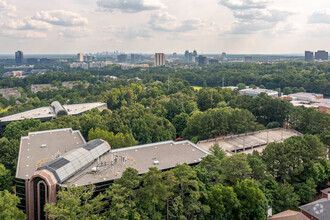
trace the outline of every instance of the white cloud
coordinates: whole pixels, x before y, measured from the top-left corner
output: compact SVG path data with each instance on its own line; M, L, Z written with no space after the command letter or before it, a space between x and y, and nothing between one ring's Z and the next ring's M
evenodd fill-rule
M46 22L50 24L61 26L70 26L68 27L75 26L83 26L87 24L88 20L80 15L76 13L68 11L60 10L54 10L50 11L43 11L37 12L35 16L32 17L32 19L38 20Z
M114 35L118 38L133 39L139 38L143 38L147 39L152 38L151 31L146 28L142 27L133 27L123 26L119 27L111 26L107 28L106 32L108 32Z
M278 23L285 21L290 16L294 14L290 12L278 9L270 8L268 5L270 1L264 0L220 0L219 3L223 5L232 11L234 16L235 20L232 27L232 30L226 33L239 34L250 34L275 28Z
M11 19L6 22L2 23L1 26L2 28L16 30L47 30L51 29L52 26L49 24L45 22L31 19L30 18L26 18L22 20L15 19Z
M16 11L16 7L13 5L9 4L5 1L4 0L0 0L0 17L3 16L12 16L14 15Z
M63 30L59 32L59 36L62 36L68 38L82 38L90 36L92 32L93 31L87 28L81 27L76 27L78 28L73 28L63 29Z
M35 31L31 30L19 30L7 29L4 29L0 30L0 35L4 36L5 37L17 39L33 39L46 38L47 34L44 32Z
M150 10L155 10L163 8L166 6L157 0L97 0L96 2L99 7L104 10L109 11L118 10L124 12L133 13Z
M260 8L258 9L266 8L267 6L269 1L265 0L220 0L219 3L223 5L232 10L240 10L253 9Z
M326 10L322 11L317 11L312 14L309 18L309 20L308 18L309 23L315 23L326 24L330 24L330 12Z
M149 22L150 27L152 30L168 32L186 32L198 29L203 25L201 20L199 19L191 19L180 21L174 16L166 12L158 12L160 13L155 13L151 15Z

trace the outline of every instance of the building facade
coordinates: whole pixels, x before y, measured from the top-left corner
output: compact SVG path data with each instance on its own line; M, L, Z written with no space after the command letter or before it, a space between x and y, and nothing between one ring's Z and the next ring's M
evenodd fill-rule
M328 60L328 52L327 52L324 50L320 50L316 52L315 53L315 60Z
M310 51L305 51L305 62L313 62L314 60L314 53Z
M84 55L82 53L78 53L77 56L77 61L80 62L84 62Z
M147 173L150 167L156 167L160 170L167 170L173 168L178 164L186 163L192 166L197 164L210 153L188 141L183 141L179 142L169 141L117 149L111 149L110 145L105 141L100 139L92 140L86 143L80 132L69 128L54 130L31 132L25 137L21 138L19 154L16 175L17 195L21 198L21 202L19 206L27 215L27 220L38 219L36 220L45 219L44 207L46 203L52 203L56 202L56 194L60 187L66 187L70 185L80 186L95 185L97 192L103 192L112 184L114 180L120 178L125 170L129 167L136 169L139 174Z
M163 53L156 53L154 56L154 65L155 67L160 66L165 66L165 54Z
M22 51L18 51L16 52L15 53L15 60L16 64L23 64L24 59L23 56L23 52Z

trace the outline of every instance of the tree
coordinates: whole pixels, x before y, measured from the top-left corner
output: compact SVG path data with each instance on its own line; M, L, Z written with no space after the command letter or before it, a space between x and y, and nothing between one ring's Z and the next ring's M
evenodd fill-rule
M216 185L212 187L208 193L208 196L207 203L210 207L211 213L210 211L211 219L224 219L222 220L231 219L240 219L241 217L241 211L240 213L241 204L237 197L236 193L234 191L233 187L227 187L220 185Z
M283 90L284 95L288 95L293 93L291 88L289 87L285 87Z
M266 172L266 170L267 168L265 163L257 156L252 154L248 154L247 157L248 162L250 167L251 167L251 178L261 183L266 180L267 180L270 175Z
M216 184L222 184L223 182L223 176L221 176L221 161L217 156L213 155L207 155L207 156L203 158L201 162L195 168L196 173L198 177L206 186L208 188Z
M267 170L280 182L288 181L290 184L296 178L300 176L305 169L308 168L321 159L325 157L326 153L324 145L320 141L317 136L309 135L305 135L304 137L298 136L292 137L287 139L282 143L272 143L268 145L263 152L262 157L267 166Z
M95 186L74 187L76 186L72 186L64 187L57 193L57 203L49 203L45 204L45 210L47 218L60 220L63 219L100 219L100 214L107 204L105 200L104 202L104 197L101 193L93 198L93 194L95 191Z
M284 211L288 209L294 209L298 207L300 198L299 197L295 192L295 190L293 186L292 186L288 183L278 183L280 184L276 184L276 187L272 194L272 205L273 211L274 213L278 213Z
M14 178L11 176L11 172L4 167L4 165L0 163L0 191L6 190L11 191L11 189L12 183Z
M238 90L246 89L246 85L243 83L239 83L238 85L237 83Z
M10 124L6 126L4 133L4 137L5 137L9 140L13 139L17 139L19 140L21 136L27 135L27 132L31 129L39 127L41 123L39 120L31 119L23 119L25 120L11 122Z
M182 135L183 130L186 128L188 119L189 117L189 115L185 113L179 113L181 114L177 115L173 118L173 123L172 121L173 126L176 128L176 135L179 137L183 136Z
M18 203L19 205L20 200L17 196L13 195L6 190L4 191L0 191L0 219L7 220L13 220L11 219L20 220L25 220L26 218L25 214L20 210L17 207Z
M162 180L162 173L157 168L153 167L148 169L150 171L143 176L143 185L139 191L140 192L138 197L139 199L139 210L142 216L149 218L156 219L160 219L165 206L165 201L166 187Z
M236 183L237 181L241 181L245 179L249 179L251 174L252 170L249 165L246 154L234 154L233 156L222 159L221 164L221 174L223 175L224 179L227 183L232 185Z
M268 207L266 198L262 191L259 189L259 185L255 182L252 180L247 179L240 182L237 182L234 186L234 190L237 196L237 197L241 204L241 211L242 215L241 219L267 219L267 215L266 215Z
M140 219L140 214L137 212L136 207L133 196L134 193L132 189L128 189L118 184L114 184L110 186L110 188L106 191L105 196L105 197L109 202L110 200L109 208L106 212L102 214L106 219L112 219L116 220L125 219Z
M19 141L14 139L10 141L7 141L9 140L5 138L1 138L0 141L0 163L4 165L6 169L10 171L12 176L15 176L17 161L19 149Z
M181 164L183 165L178 165L172 170L177 180L177 184L174 189L177 196L176 199L176 204L180 204L177 210L176 219L190 219L195 218L199 216L201 217L209 213L209 207L201 202L206 197L204 185L197 177L196 173L190 166L186 164Z
M105 131L99 128L95 128L97 129L91 129L88 134L88 139L91 140L98 139L102 139L106 141L110 144L111 148L114 149L132 146L137 145L138 143L134 138L132 134L127 134L117 133L115 136L113 132L111 132Z
M219 146L218 142L217 142L209 148L210 152L220 160L221 160L227 156L226 152Z

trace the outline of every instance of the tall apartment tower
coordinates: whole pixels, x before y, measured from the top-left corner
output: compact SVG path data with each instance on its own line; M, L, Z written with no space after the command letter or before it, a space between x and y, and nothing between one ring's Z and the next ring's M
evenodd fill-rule
M310 51L305 51L305 62L313 62L314 60L314 53Z
M80 62L84 62L84 55L82 53L78 53L77 56L77 61Z
M18 51L16 52L15 53L15 63L18 64L23 64L23 52L22 51Z
M155 53L154 60L154 65L155 67L160 66L165 66L165 54L163 53Z
M208 64L208 60L207 57L200 55L198 57L198 62L199 66L204 66Z
M317 50L319 51L315 52L315 60L328 60L328 52L327 52L324 50Z
M190 51L186 50L184 55L186 63L187 62L189 62L189 52Z

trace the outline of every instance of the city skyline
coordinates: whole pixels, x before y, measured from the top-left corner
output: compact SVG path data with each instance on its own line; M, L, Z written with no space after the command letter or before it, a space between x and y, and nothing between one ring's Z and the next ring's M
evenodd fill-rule
M306 0L300 1L294 0L289 2L282 0L269 1L265 0L233 0L194 0L190 1L158 0L128 0L124 2L115 0L98 0L94 1L82 0L55 0L51 2L36 0L25 2L17 0L0 0L0 54L10 54L14 51L21 50L28 54L71 54L83 52L112 51L116 50L131 53L152 53L157 50L169 54L175 52L180 54L190 48L196 49L200 54L211 53L217 54L223 51L233 54L303 54L304 50L316 51L320 49L329 50L327 43L328 28L330 24L330 2L323 0L317 0L317 4Z

